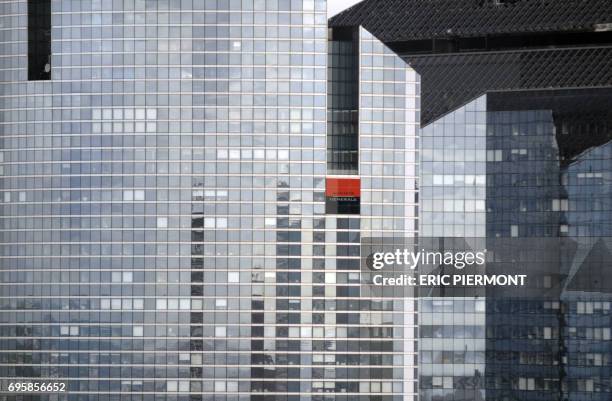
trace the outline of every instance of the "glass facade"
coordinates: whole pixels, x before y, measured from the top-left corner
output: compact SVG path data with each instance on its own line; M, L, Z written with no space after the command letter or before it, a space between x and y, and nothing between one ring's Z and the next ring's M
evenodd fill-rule
M418 300L419 399L423 401L512 401L516 400L595 401L612 399L610 291L603 288L611 281L606 275L612 255L610 241L610 192L612 121L611 85L612 39L609 23L612 13L610 1L590 0L525 1L517 0L463 0L393 1L365 0L329 20L335 31L360 24L403 58L420 76L422 129L420 135L418 237L422 244L433 238L440 247L471 245L480 240L491 246L485 269L494 270L504 256L510 257L512 273L522 270L544 288L547 296L531 299L518 288L505 301L488 291L488 297L458 297L472 292L444 288ZM539 275L541 267L553 265L566 282L551 292L557 276ZM513 245L507 255L494 244ZM523 252L521 245L537 248ZM596 264L600 270L590 270Z
M606 178L612 173L612 158L609 150L612 97L611 89L583 89L579 90L490 93L487 107L487 176L492 181L487 190L487 228L489 236L538 238L565 237L575 244L576 251L569 260L560 260L570 266L568 283L557 300L535 302L529 299L507 303L492 302L487 305L487 398L502 400L510 393L519 398L535 395L542 400L566 399L595 401L609 399L611 395L612 373L607 362L612 354L612 343L610 333L610 295L598 289L597 281L590 281L586 291L574 291L575 284L589 275L588 269L589 259L606 257L610 223L610 184Z
M422 400L507 400L511 399L566 400L602 400L610 398L612 377L608 362L612 354L610 330L610 295L599 290L596 280L589 283L590 291L575 291L573 285L581 280L593 280L587 268L590 259L609 257L610 189L608 178L612 170L612 158L610 153L612 93L609 89L578 89L558 91L489 92L422 129L421 202L421 229L424 236L445 237L528 238L567 238L577 249L559 262L570 265L568 283L556 299L513 299L509 300L438 298L420 300L420 390ZM546 255L547 249L541 249L538 256Z
M408 64L363 28L359 26L359 172L362 183L361 216L360 229L362 237L383 238L411 237L416 236L418 225L418 152L420 104L420 77ZM380 347L371 350L382 359L380 372L383 380L380 386L374 381L368 385L371 396L359 397L364 401L374 400L379 388L384 392L392 391L395 395L392 400L414 400L417 393L416 354L418 346L415 334L418 321L415 299L400 297L382 300L374 298L365 302L365 308L371 312L362 314L360 323L368 325L380 342ZM367 391L368 383L362 383Z
M482 238L486 237L487 217L486 209L487 181L487 145L486 94L425 127L421 130L420 201L420 235L430 238ZM485 339L486 307L483 298L463 297L428 297L419 299L419 335L420 339L419 356L419 387L422 401L455 400L490 400L485 397L484 383L486 343Z
M328 116L328 102L328 36L325 0L194 0L51 1L51 31L38 30L41 40L50 39L51 58L46 73L28 81L30 67L43 65L28 50L29 1L0 2L0 378L3 392L12 381L66 383L66 393L0 394L0 400L124 400L391 401L411 399L415 394L415 300L377 301L360 297L358 283L359 240L362 235L390 236L416 232L418 99L419 77L408 65L360 27L351 38L354 53L351 79L359 78L357 99L339 119L349 118L352 137L342 169L328 167ZM325 215L326 176L348 172L361 177L361 215ZM331 75L330 80L348 81L344 75Z

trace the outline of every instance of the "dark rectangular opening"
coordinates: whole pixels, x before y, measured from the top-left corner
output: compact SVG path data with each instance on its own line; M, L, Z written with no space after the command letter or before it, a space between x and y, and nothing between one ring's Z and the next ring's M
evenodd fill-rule
M51 80L51 0L28 0L28 80Z
M360 214L360 198L326 198L326 214L356 215Z
M359 172L358 157L359 151L358 116L359 48L358 31L354 28L333 28L331 32L329 44L328 105L328 117L327 158L328 174L355 175Z

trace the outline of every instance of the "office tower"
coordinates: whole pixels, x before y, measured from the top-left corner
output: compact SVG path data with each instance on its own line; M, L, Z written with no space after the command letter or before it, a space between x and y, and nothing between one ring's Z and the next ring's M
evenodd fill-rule
M420 342L419 384L421 400L608 400L611 396L609 361L612 351L610 339L610 296L591 280L586 291L575 291L589 275L588 266L594 258L604 262L609 254L610 216L611 128L612 4L606 1L457 0L405 1L368 0L336 16L329 24L333 27L362 25L410 64L421 76L422 115L419 204L421 237L475 237L517 240L529 238L535 244L558 239L572 245L561 257L558 266L568 274L567 284L557 299L513 299L502 301L478 298L423 298L419 304ZM550 251L543 248L537 255L544 256Z
M359 287L360 236L414 235L416 227L416 181L419 78L413 69L361 27L331 37L329 62L325 0L86 0L82 1L18 0L0 2L0 277L0 375L2 400L93 400L260 401L405 400L414 397L414 302L401 299L382 302L362 297ZM66 391L36 392L35 384L66 384ZM33 384L10 394L16 383Z
M363 297L360 285L360 244L367 238L394 238L415 235L417 227L417 148L419 117L418 74L396 55L363 28L331 29L329 47L328 136L327 179L326 183L327 243L325 266L327 283L336 283L336 287L326 285L326 310L336 310L336 314L330 314L324 319L335 319L338 340L325 348L329 352L336 347L340 365L346 365L347 369L337 369L335 375L347 375L350 381L346 391L358 393L358 400L413 400L416 392L415 360L416 346L414 331L416 322L415 299ZM337 390L344 391L343 384L337 382ZM330 276L327 270L331 268L335 272ZM332 355L321 356L333 359ZM334 399L345 399L343 395Z

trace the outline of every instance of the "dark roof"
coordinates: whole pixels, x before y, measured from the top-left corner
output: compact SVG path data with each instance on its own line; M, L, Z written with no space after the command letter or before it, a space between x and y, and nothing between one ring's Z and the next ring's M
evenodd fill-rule
M537 89L587 88L606 87L612 85L612 46L597 47L554 49L545 49L515 52L492 52L411 56L407 59L412 66L421 76L421 92L422 106L421 123L425 125L481 95L490 91Z
M591 31L598 24L612 23L612 0L365 0L330 19L330 27L362 25L383 42L404 41L437 38L450 36L473 37L488 35L548 32Z

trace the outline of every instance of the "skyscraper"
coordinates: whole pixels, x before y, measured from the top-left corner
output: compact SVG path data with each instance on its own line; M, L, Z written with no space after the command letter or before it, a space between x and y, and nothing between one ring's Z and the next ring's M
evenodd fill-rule
M610 400L612 377L608 364L612 354L609 293L597 289L596 275L590 278L588 267L592 258L605 261L609 252L611 154L612 42L611 30L612 4L606 1L468 0L395 1L367 0L337 16L329 24L334 27L362 25L408 62L421 76L422 115L419 206L420 212L419 236L425 237L529 238L534 243L559 238L574 246L563 254L560 264L568 268L567 283L558 299L515 299L504 302L479 298L444 298L422 299L419 303L420 342L419 384L421 400ZM588 291L576 291L582 279L593 287Z
M325 0L59 0L21 0L0 2L0 350L1 400L118 400L391 401L411 399L415 393L414 300L378 300L361 297L359 285L360 236L414 235L417 229L417 143L419 116L419 78L415 71L363 28L328 33Z

